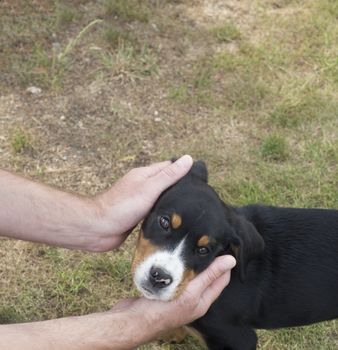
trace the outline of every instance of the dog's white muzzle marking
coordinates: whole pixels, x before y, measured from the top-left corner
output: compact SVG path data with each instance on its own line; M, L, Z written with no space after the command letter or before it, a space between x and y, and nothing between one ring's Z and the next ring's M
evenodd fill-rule
M184 244L184 238L175 249L171 251L167 250L160 250L149 256L136 268L134 276L134 282L139 291L148 299L156 299L166 301L171 299L175 296L176 290L182 281L185 269L182 253ZM150 271L152 267L155 267L163 270L171 276L172 282L164 288L158 289L152 287L149 280L150 276Z

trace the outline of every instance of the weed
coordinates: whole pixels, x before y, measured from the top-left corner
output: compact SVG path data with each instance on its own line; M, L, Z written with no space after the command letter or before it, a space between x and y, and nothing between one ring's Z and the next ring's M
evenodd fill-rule
M62 86L64 75L67 70L70 66L70 56L75 47L84 35L94 26L102 22L103 21L98 19L91 22L79 32L77 36L69 41L69 42L64 48L60 47L53 47L51 52L49 52L39 44L35 44L33 47L32 53L23 61L19 58L13 60L11 68L20 79L23 86L32 85L37 85L46 88L56 89Z
M228 22L222 26L213 28L210 32L216 37L219 42L226 42L226 43L237 40L241 38L241 34L239 30L237 28L232 22Z
M209 87L212 82L211 77L212 71L209 65L208 64L206 65L200 65L197 71L193 84L196 89L200 89Z
M60 271L59 274L59 280L57 285L56 292L60 295L66 295L71 294L76 295L85 291L87 291L86 283L86 279L87 275L84 271L79 270L75 271Z
M60 86L62 79L66 69L69 64L69 56L83 36L94 26L101 23L103 21L100 19L96 19L89 23L88 25L81 29L75 38L71 39L64 49L59 52L54 51L53 56L52 63L50 69L50 73L51 87L54 88Z
M44 251L44 254L45 258L50 259L53 264L57 265L61 263L62 261L61 254L60 256L60 251L53 247L46 247Z
M131 263L130 259L121 258L114 260L114 267L112 271L112 276L116 282L117 284L123 282L129 282L132 280L131 271Z
M37 85L43 87L49 86L49 75L50 69L52 65L52 60L47 53L41 46L37 44L33 48L32 52L26 59L22 61L20 57L14 56L11 64L11 68L14 74L19 78L22 85L24 86L33 85Z
M13 306L3 306L1 307L0 308L0 325L3 324L17 323L21 321L23 321L22 317Z
M146 47L144 47L139 50L134 47L130 42L120 41L118 47L114 53L108 52L106 51L100 54L100 56L103 66L110 71L111 74L118 76L124 76L133 81L141 78L148 75L152 75L157 73L157 63L156 58L153 54L151 50Z
M58 61L62 62L66 60L68 55L69 55L77 44L86 33L94 26L101 23L103 21L100 19L96 19L91 22L86 26L80 30L76 37L70 40L68 44L63 51L61 51L57 58L59 60Z
M11 137L10 142L13 153L16 154L31 151L33 150L32 143L32 139L31 135L24 131L20 128L18 128L12 133Z
M149 18L149 12L147 8L141 1L137 0L106 0L104 3L105 13L110 16L113 15L118 17L124 20L134 21L135 20L143 22L148 22Z
M58 3L56 7L55 15L56 17L56 26L59 27L61 26L68 25L73 22L74 18L75 20L76 15L75 11L71 8L63 4Z
M188 96L188 88L187 86L182 84L183 85L175 86L177 87L172 87L169 91L169 98L171 98L171 99L181 103L185 101L187 101L186 100Z
M112 27L108 28L107 28L104 33L104 37L106 41L109 45L113 47L117 47L119 45L121 38L121 33L116 29Z
M283 161L287 159L288 155L288 149L287 144L284 137L283 137L279 135L270 135L263 140L260 147L260 151L263 158L269 160L279 161Z

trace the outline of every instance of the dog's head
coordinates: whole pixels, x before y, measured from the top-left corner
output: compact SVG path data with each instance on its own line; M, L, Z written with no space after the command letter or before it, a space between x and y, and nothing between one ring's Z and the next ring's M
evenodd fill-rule
M143 295L151 299L170 300L178 296L193 277L208 267L217 256L225 254L231 254L235 256L241 280L244 280L245 268L249 260L258 255L263 249L263 240L252 224L236 213L234 209L225 205L207 182L208 175L205 163L197 160L188 174L177 183L162 194L143 223L135 253L132 269L136 286Z

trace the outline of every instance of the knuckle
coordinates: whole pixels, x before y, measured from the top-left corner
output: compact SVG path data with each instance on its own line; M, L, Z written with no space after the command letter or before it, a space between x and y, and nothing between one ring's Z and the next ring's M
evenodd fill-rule
M209 283L213 282L215 280L219 277L219 273L218 272L215 268L211 267L210 267L207 273L207 279Z
M171 179L175 178L176 177L176 173L172 166L170 166L162 170L163 174L167 177Z

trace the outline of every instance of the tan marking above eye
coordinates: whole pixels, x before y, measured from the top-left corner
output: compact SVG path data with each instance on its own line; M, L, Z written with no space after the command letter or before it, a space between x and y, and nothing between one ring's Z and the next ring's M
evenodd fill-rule
M176 229L180 227L182 223L182 219L181 216L175 213L174 213L171 218L171 224L174 229Z
M198 240L197 245L200 247L208 245L210 241L209 236L205 235L204 235Z

